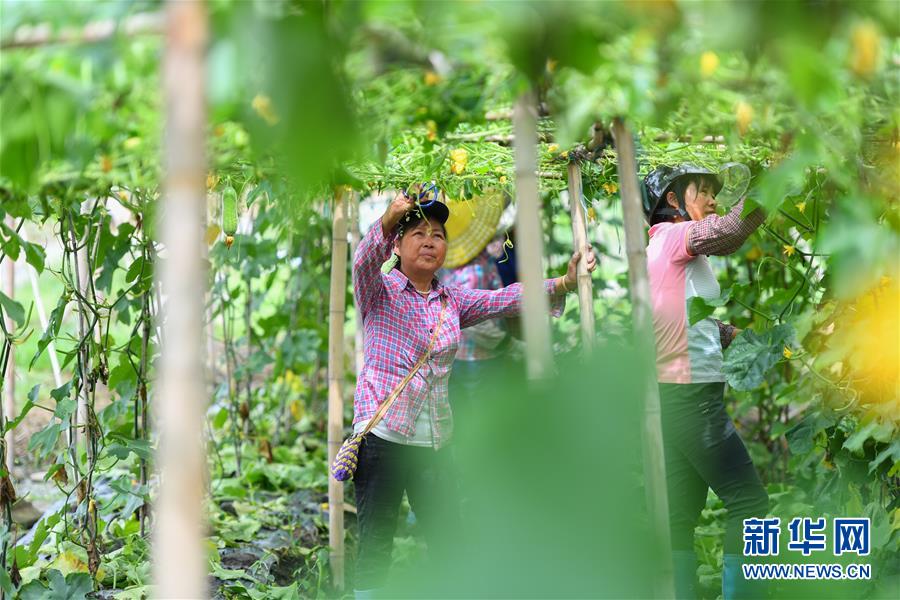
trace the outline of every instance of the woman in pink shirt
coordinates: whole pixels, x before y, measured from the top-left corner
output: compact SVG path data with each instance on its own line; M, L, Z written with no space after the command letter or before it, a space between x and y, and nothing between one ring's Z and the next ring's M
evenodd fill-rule
M460 330L488 319L516 315L521 310L522 286L517 283L494 291L442 285L434 275L443 265L447 249L446 221L450 211L439 200L419 206L403 194L398 194L382 217L363 238L354 256L353 275L354 289L364 328L364 365L358 377L354 403L354 433L362 433L385 400L427 352L428 357L374 428L363 438L354 477L359 529L359 541L354 585L356 598L375 598L386 581L400 504L405 491L424 533L431 558L443 565L449 545L448 536L459 531L453 472L446 446L452 437L453 419L448 399L448 378L459 345ZM576 288L576 265L581 253L574 253L565 276L544 281L553 314L558 317L564 307L566 293ZM592 249L586 248L589 272L596 268Z
M741 219L745 201L738 202L723 218L716 215L716 198L722 183L710 170L692 165L674 167L660 167L651 172L644 181L647 193L643 207L650 226L647 253L657 351L657 373L660 394L676 593L676 598L695 598L696 558L693 551L693 532L705 503L709 487L720 497L728 512L724 547L723 600L756 597L763 591L744 578L741 571L743 519L766 516L769 499L746 449L723 405L725 380L722 370L723 352L738 332L733 326L708 318L691 325L686 311L690 298L717 299L721 292L706 255L731 255L765 219L760 208Z

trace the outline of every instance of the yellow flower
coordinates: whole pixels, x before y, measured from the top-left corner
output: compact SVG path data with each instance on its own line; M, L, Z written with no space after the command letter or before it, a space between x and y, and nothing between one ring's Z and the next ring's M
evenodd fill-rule
M209 191L212 191L216 186L219 180L218 176L212 172L208 172L206 179L206 186Z
M141 144L141 137L131 137L126 139L123 145L126 150L130 150L135 148Z
M458 148L450 151L450 157L452 161L457 162L467 162L468 158L467 150L463 148Z
M784 358L788 359L792 359L793 354L792 350L788 347L784 346L783 350L783 354Z
M738 130L741 136L746 134L752 122L754 115L753 108L747 103L743 101L739 101L736 107L735 113Z
M614 182L608 182L601 185L605 192L611 195L616 193L618 190L618 185Z
M102 155L100 161L100 165L101 169L105 174L111 171L113 167L112 159L107 155Z
M712 76L718 67L720 62L718 57L713 51L705 51L700 58L700 70L703 77L708 77Z
M255 112L270 125L274 125L278 123L279 119L274 110L271 100L267 95L257 94L253 99L251 105Z
M468 158L468 154L466 150L462 148L452 149L450 153L450 157L452 162L451 167L451 173L461 175L466 169Z
M806 202L804 201L796 204L795 205L795 206L799 212L804 213L805 211L806 206Z
M877 27L870 20L854 26L851 36L852 47L850 59L851 67L854 73L862 77L867 77L875 71L881 52L881 38Z
M436 85L442 81L442 77L438 74L430 70L425 73L424 79L425 85L432 86Z
M588 221L592 223L596 221L597 217L596 211L594 207L592 206L588 208L587 213Z
M558 61L552 58L548 58L545 63L546 71L551 74L555 72L558 64Z
M433 120L428 120L426 123L426 127L427 131L426 138L430 141L435 141L437 137L437 123Z
M559 145L554 143L548 146L548 150L551 154L555 154L559 152Z
M792 245L784 245L783 248L783 254L787 256L792 256L795 254L796 250L794 246Z
M506 184L507 182L507 177L504 175L499 178L499 182L502 184Z

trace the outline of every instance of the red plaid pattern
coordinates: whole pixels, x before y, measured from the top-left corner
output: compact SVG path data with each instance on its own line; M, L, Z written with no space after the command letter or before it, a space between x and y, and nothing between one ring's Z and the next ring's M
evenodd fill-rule
M727 255L736 251L746 240L765 220L765 215L762 209L758 208L749 214L745 219L741 218L745 200L741 199L724 218L717 215L711 215L693 224L690 229L687 248L689 253L693 255Z
M413 435L415 421L421 410L430 410L436 449L451 439L453 426L447 386L451 367L458 348L461 329L491 318L517 315L521 309L522 289L519 283L493 291L444 286L435 280L427 298L420 295L402 272L396 269L387 274L381 273L381 265L390 255L396 234L384 237L379 219L360 242L354 259L353 274L354 289L364 328L364 366L358 377L354 403L354 424L372 418L380 405L413 367L426 350L441 310L440 296L447 297L447 311L444 322L429 359L420 369L388 410L382 421L389 429L406 436ZM560 316L565 304L565 293L557 293L555 280L545 280L545 288L551 300L552 315Z

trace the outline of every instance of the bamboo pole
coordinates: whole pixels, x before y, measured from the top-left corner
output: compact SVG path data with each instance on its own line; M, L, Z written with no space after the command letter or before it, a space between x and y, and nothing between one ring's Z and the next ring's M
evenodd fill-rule
M91 22L80 28L66 28L56 32L50 23L22 26L14 30L0 45L5 50L24 48L30 48L54 44L78 44L95 43L109 39L118 34L128 38L138 35L157 35L163 33L163 13L137 13L118 22L111 19Z
M33 294L39 320L42 330L46 330L49 326L49 322L45 307L41 295L36 270L29 265L26 268L28 271ZM56 351L55 342L51 339L47 346L47 350L50 360L54 378L55 386L57 388L63 386L61 370Z
M332 464L342 442L343 427L344 333L348 242L347 237L347 191L338 187L335 196L333 215L331 279L329 310L328 389L328 465ZM330 558L334 587L339 590L344 588L344 484L329 476L329 544L331 548Z
M77 409L73 424L73 433L76 448L78 444L78 428L82 428L81 435L86 442L86 451L90 457L92 450L91 435L89 424L89 391L85 373L89 372L89 347L86 336L86 326L90 316L85 307L89 286L88 279L90 270L88 265L89 241L89 235L85 233L84 247L82 252L78 251L79 244L75 232L72 217L69 213L70 233L70 239L75 256L73 260L76 284L81 299L76 298L79 328L79 337L82 341L78 350L80 356L81 382L81 391L77 398ZM91 335L93 339L93 329Z
M516 214L516 230L519 243L517 250L518 275L523 287L522 316L527 373L530 379L540 379L548 377L552 368L552 342L549 321L549 301L543 285L543 234L540 219L540 199L536 171L537 159L536 104L534 91L523 92L516 102L513 116L516 183L515 184L518 207Z
M573 243L574 251L582 252L582 256L577 265L577 288L579 301L582 336L582 351L585 356L589 356L592 352L595 340L595 325L591 275L587 270L587 257L584 250L588 243L586 228L586 217L582 197L582 182L581 169L578 162L573 161L568 164L568 186L573 235Z
M205 2L171 0L166 7L166 45L163 67L165 110L164 163L165 179L158 228L165 254L158 271L158 281L166 299L158 308L163 330L159 368L157 408L159 491L156 505L152 555L155 596L162 598L202 598L208 595L204 513L206 470L206 455L203 443L204 417L207 400L203 359L204 295L207 279L203 260L206 163L205 55L207 42L207 12Z
M350 256L351 261L355 256L357 247L361 240L360 214L359 205L359 195L355 193L351 195L349 203ZM363 367L364 361L364 354L363 350L364 338L363 322L356 299L356 295L354 293L355 337L355 372L358 376Z
M672 565L668 559L671 549L668 519L668 506L659 396L655 373L655 350L649 280L647 266L641 193L639 188L633 138L622 118L615 118L612 129L617 151L619 184L621 192L626 250L629 273L629 282L634 328L634 337L639 356L643 357L641 366L647 375L644 405L643 438L644 453L645 487L655 531L662 545L664 559L661 563L661 571L658 580L657 597L673 597Z
M4 412L8 418L12 418L16 415L15 404L15 345L10 345L8 364L6 371L3 392ZM8 256L4 266L4 292L11 300L15 300L15 262ZM6 469L11 477L14 459L13 431L7 431L5 437L6 453L5 451ZM7 314L6 325L7 331L11 332L16 329L16 324ZM11 217L7 217L7 224L14 228Z

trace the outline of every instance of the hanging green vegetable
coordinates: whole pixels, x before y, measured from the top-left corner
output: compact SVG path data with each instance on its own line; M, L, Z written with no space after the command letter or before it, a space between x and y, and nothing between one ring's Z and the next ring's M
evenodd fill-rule
M233 187L228 186L223 190L222 199L223 204L222 217L222 227L225 238L224 240L226 247L230 248L233 244L238 222L237 205L237 194Z

